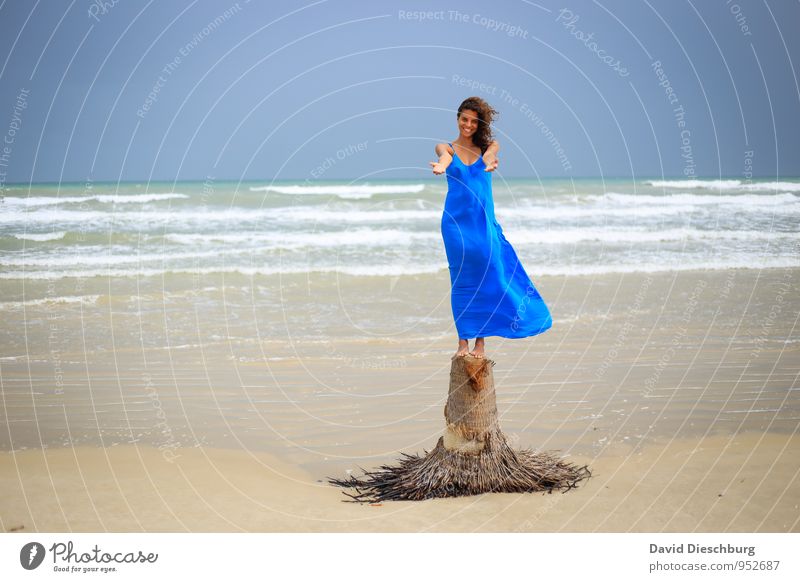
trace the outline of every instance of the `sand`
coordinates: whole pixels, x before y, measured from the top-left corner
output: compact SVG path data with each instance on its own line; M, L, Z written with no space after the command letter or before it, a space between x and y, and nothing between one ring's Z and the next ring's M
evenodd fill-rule
M800 308L800 272L772 269L540 278L536 284L551 306L556 323L550 332L528 340L488 339L488 355L494 359L500 424L514 446L557 451L575 463L588 464L595 476L567 494L487 494L473 497L364 505L341 502L346 497L324 479L392 462L401 452L418 453L431 449L442 432L450 354L456 349L453 336L429 332L449 315L441 294L448 282L439 275L417 284L429 327L398 327L414 313L408 305L386 313L397 334L299 337L287 332L313 325L313 313L273 314L271 334L254 333L244 310L213 301L199 312L188 297L184 308L171 313L128 311L111 295L92 307L58 307L58 346L47 336L47 305L8 313L3 317L2 402L0 453L0 524L4 531L382 531L423 532L609 531L786 532L800 530L799 341L796 325ZM337 288L342 295L353 295L359 282L342 279ZM135 336L138 329L148 329L145 343ZM27 352L19 352L23 328Z
M575 462L590 463L594 476L578 488L563 494L489 494L467 497L369 505L343 502L345 495L314 477L269 455L207 448L182 449L171 462L157 448L126 445L107 448L86 447L1 454L3 528L7 531L216 532L613 532L796 532L799 514L797 487L800 452L800 437L747 432L733 437L715 436L702 439L678 439L634 450L631 446L608 452L597 458L571 457Z

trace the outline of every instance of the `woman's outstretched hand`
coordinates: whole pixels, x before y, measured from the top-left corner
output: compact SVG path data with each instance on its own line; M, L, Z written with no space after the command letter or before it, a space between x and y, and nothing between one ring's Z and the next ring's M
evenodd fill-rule
M446 170L447 166L443 163L439 162L429 162L429 163L432 167L433 173L437 175L443 174Z
M497 168L498 164L498 160L496 154L488 152L483 155L485 167L485 171L492 172Z

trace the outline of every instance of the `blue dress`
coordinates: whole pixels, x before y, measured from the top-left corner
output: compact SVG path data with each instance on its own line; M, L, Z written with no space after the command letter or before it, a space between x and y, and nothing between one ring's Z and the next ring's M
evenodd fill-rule
M501 227L495 217L491 181L492 172L486 171L482 155L474 164L465 165L453 150L453 160L446 170L448 189L441 222L441 230L447 257L451 282L451 306L459 339L494 336L510 338L523 338L543 333L552 326L552 318L547 306L522 266L513 247L505 238Z

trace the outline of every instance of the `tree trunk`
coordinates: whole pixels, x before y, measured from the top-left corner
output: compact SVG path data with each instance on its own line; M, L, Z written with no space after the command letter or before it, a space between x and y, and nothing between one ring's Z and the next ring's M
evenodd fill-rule
M488 435L500 433L497 417L496 398L493 375L494 361L484 358L465 357L452 360L448 399L444 409L446 424L443 445L447 450L456 451L466 454L474 454L483 449Z
M495 361L468 356L452 358L448 399L444 409L446 424L444 434L431 452L422 457L405 454L398 467L382 466L378 471L366 472L362 478L328 479L333 485L356 489L356 495L344 492L355 501L370 502L389 500L417 500L438 497L450 497L491 492L526 492L566 490L576 487L578 482L591 476L587 466L579 467L564 462L552 453L512 450L498 424L493 371Z

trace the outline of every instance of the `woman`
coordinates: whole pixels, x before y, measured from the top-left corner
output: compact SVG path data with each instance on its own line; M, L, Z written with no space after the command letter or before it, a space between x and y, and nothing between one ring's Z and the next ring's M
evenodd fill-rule
M469 355L484 358L485 336L520 338L540 334L553 326L549 310L519 261L514 249L505 238L501 227L495 217L490 174L497 168L499 144L492 138L491 123L497 112L480 97L469 97L461 103L456 114L459 136L451 143L438 143L435 148L439 161L430 163L435 175L446 173L448 186L441 227L451 278L451 304L459 341L455 357ZM474 348L469 352L469 340L475 338Z

